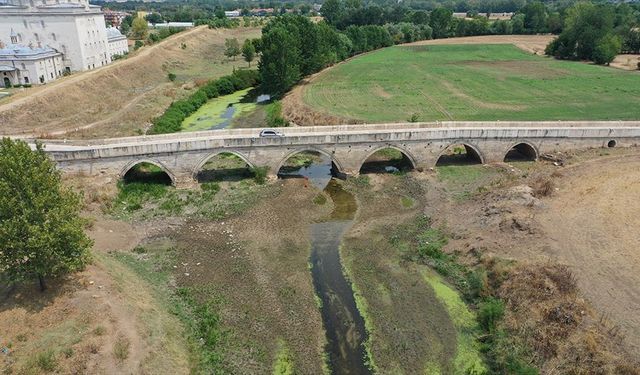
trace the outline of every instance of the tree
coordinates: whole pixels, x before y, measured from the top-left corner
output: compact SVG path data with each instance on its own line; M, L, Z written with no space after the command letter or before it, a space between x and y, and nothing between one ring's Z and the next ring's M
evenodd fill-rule
M123 19L120 26L120 30L122 34L127 35L129 32L131 28L134 17L130 15L126 15Z
M242 55L245 61L248 62L250 68L251 64L251 63L254 59L255 55L255 48L251 40L249 39L245 39L245 40L242 47Z
M29 279L38 279L41 290L47 289L45 279L59 276L82 269L89 260L89 248L93 244L83 231L84 221L79 215L82 203L80 197L69 189L62 186L60 173L48 157L39 143L34 151L23 141L13 141L5 137L0 143L0 272L13 282Z
M596 48L604 37L614 33L614 14L611 6L599 5L597 6L590 3L578 3L568 9L563 30L559 37L550 43L547 47L545 51L548 55L552 55L558 58L569 59L594 60L594 56ZM603 41L597 56L600 61L605 57L606 53L614 46L613 40Z
M410 18L412 23L419 25L425 25L429 23L429 14L424 11L416 11L412 13Z
M145 16L146 21L147 21L153 25L160 23L163 23L164 21L163 17L158 13L152 13Z
M229 58L233 57L234 61L236 56L240 55L241 52L239 43L237 39L236 38L232 38L230 39L226 39L225 42L225 53L224 51L225 56L229 57Z
M224 8L220 7L216 7L216 8L214 12L216 18L220 19L224 19L226 18L226 14L225 13Z
M340 0L326 0L322 6L320 10L321 14L326 21L330 24L336 26L344 15L344 9L342 4Z
M607 65L614 60L617 55L620 51L622 46L622 42L620 37L616 35L612 34L608 34L597 42L592 56L592 60L597 64Z
M546 32L547 20L547 14L545 5L542 2L536 1L527 4L521 11L524 15L524 26L528 33L541 33Z
M433 10L430 15L430 26L432 27L434 39L445 38L449 36L449 29L451 25L452 21L453 12L448 9L440 7Z
M295 84L301 78L300 67L300 52L299 41L280 24L263 33L261 50L263 50L259 64L259 68L262 78L262 84L267 91L274 95L283 94Z
M148 29L148 25L146 20L142 18L138 17L136 17L132 22L131 32L133 39L145 39L147 35Z

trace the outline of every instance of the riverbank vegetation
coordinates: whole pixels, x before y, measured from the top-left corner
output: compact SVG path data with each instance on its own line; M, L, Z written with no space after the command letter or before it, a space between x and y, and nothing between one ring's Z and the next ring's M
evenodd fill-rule
M237 91L256 86L260 81L260 77L257 71L253 70L235 70L232 74L209 82L205 84L187 98L173 102L163 114L153 120L153 125L148 133L157 134L170 133L180 131L186 118L195 112L210 99L217 98L218 96L227 95Z

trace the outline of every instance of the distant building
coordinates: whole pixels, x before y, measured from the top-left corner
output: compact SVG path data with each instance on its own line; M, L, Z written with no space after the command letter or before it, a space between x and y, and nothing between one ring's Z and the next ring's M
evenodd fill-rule
M31 45L27 46L17 43L17 38L15 35L11 41L15 43L5 44L0 41L0 86L5 87L28 84L40 84L52 81L63 75L65 69L63 61L63 54L50 47L40 47Z
M160 28L167 27L173 27L190 28L194 27L194 23L192 22L167 22L165 23L158 23L154 25L150 23L148 23L149 28L150 27Z
M240 17L240 10L235 10L231 11L225 11L225 16L231 18Z
M110 58L113 58L114 55L123 55L129 52L128 41L126 37L115 27L107 27L108 46L108 50Z
M102 12L104 13L105 21L107 24L115 27L120 27L125 17L129 15L128 13L119 11L114 11L106 9Z
M273 14L274 12L274 8L258 8L256 9L251 9L250 11L251 15L256 16L268 16Z
M62 54L62 62L59 70L79 71L92 69L109 64L111 60L108 50L108 42L104 15L98 6L90 5L87 0L0 0L5 3L0 6L0 41L6 44L29 46L42 51L52 49ZM30 76L30 82L35 78Z

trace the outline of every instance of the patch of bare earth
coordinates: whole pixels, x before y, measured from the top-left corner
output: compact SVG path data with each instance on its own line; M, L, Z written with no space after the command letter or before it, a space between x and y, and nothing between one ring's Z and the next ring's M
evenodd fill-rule
M145 130L153 118L161 114L173 100L183 97L192 92L198 82L231 73L234 67L245 66L242 61L230 62L223 56L225 38L237 38L241 40L260 36L260 30L255 28L221 29L212 30L202 26L176 34L157 44L140 49L129 57L93 71L75 73L52 83L20 92L0 102L0 134L28 134L42 137L89 138L133 135ZM167 76L169 72L176 74L178 79L175 83L168 80Z
M640 150L634 148L626 150L611 150L602 155L596 150L561 156L570 167L558 167L542 161L529 168L505 170L505 177L493 184L496 188L486 186L468 200L434 205L428 209L430 215L440 223L445 224L456 236L446 248L480 259L491 271L490 280L504 280L497 293L507 301L506 324L534 349L536 361L544 373L564 373L581 370L585 373L638 373L640 367L635 359L640 358L640 295L636 287L640 281L640 255L637 250L640 239L638 210L640 206ZM495 257L517 261L515 268L507 262L493 264Z
M154 292L128 269L110 259L104 252L118 250L130 250L138 243L139 237L136 230L129 224L110 220L97 216L89 233L95 242L93 262L83 271L59 280L51 280L46 292L40 292L35 284L25 284L7 289L3 287L0 304L0 346L9 347L9 355L0 354L0 367L9 372L31 374L53 371L60 373L112 374L125 372L142 373L156 373L160 370L178 374L189 372L187 348L179 322L162 307L154 297ZM50 367L43 365L41 359L47 356L51 356Z
M304 374L322 374L322 354L326 340L308 265L310 253L309 225L331 207L320 207L312 203L317 190L305 186L301 180L285 180L276 183L270 196L238 216L218 221L195 220L187 222L171 235L177 246L179 263L176 275L177 286L193 289L201 303L215 302L220 312L222 329L229 338L223 351L223 367L231 373L271 373L281 343L288 348L297 372Z
M610 66L626 70L640 70L639 66L640 62L640 55L636 54L622 54L615 57L613 62L610 63Z
M529 53L540 55L544 55L544 51L549 42L550 42L556 37L553 35L491 35L489 36L481 36L463 37L428 40L405 44L405 46L438 45L467 44L511 44Z

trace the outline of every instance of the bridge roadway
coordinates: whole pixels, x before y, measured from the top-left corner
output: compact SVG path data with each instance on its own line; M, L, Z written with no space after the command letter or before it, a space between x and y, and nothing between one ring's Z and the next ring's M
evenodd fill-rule
M304 151L317 151L331 157L338 172L347 175L356 175L367 158L377 151L389 147L400 150L418 171L434 167L439 157L453 144L462 144L471 155L483 163L503 162L506 153L515 147L535 160L542 153L601 147L627 147L640 145L640 121L552 122L443 122L300 127L279 128L284 137L259 138L259 129L236 129L92 140L44 140L45 149L64 172L88 175L108 174L116 180L121 177L132 167L141 162L149 162L165 170L177 187L189 188L196 184L196 175L211 157L224 152L235 153L251 167L267 167L270 176L275 176L285 161L294 154Z

